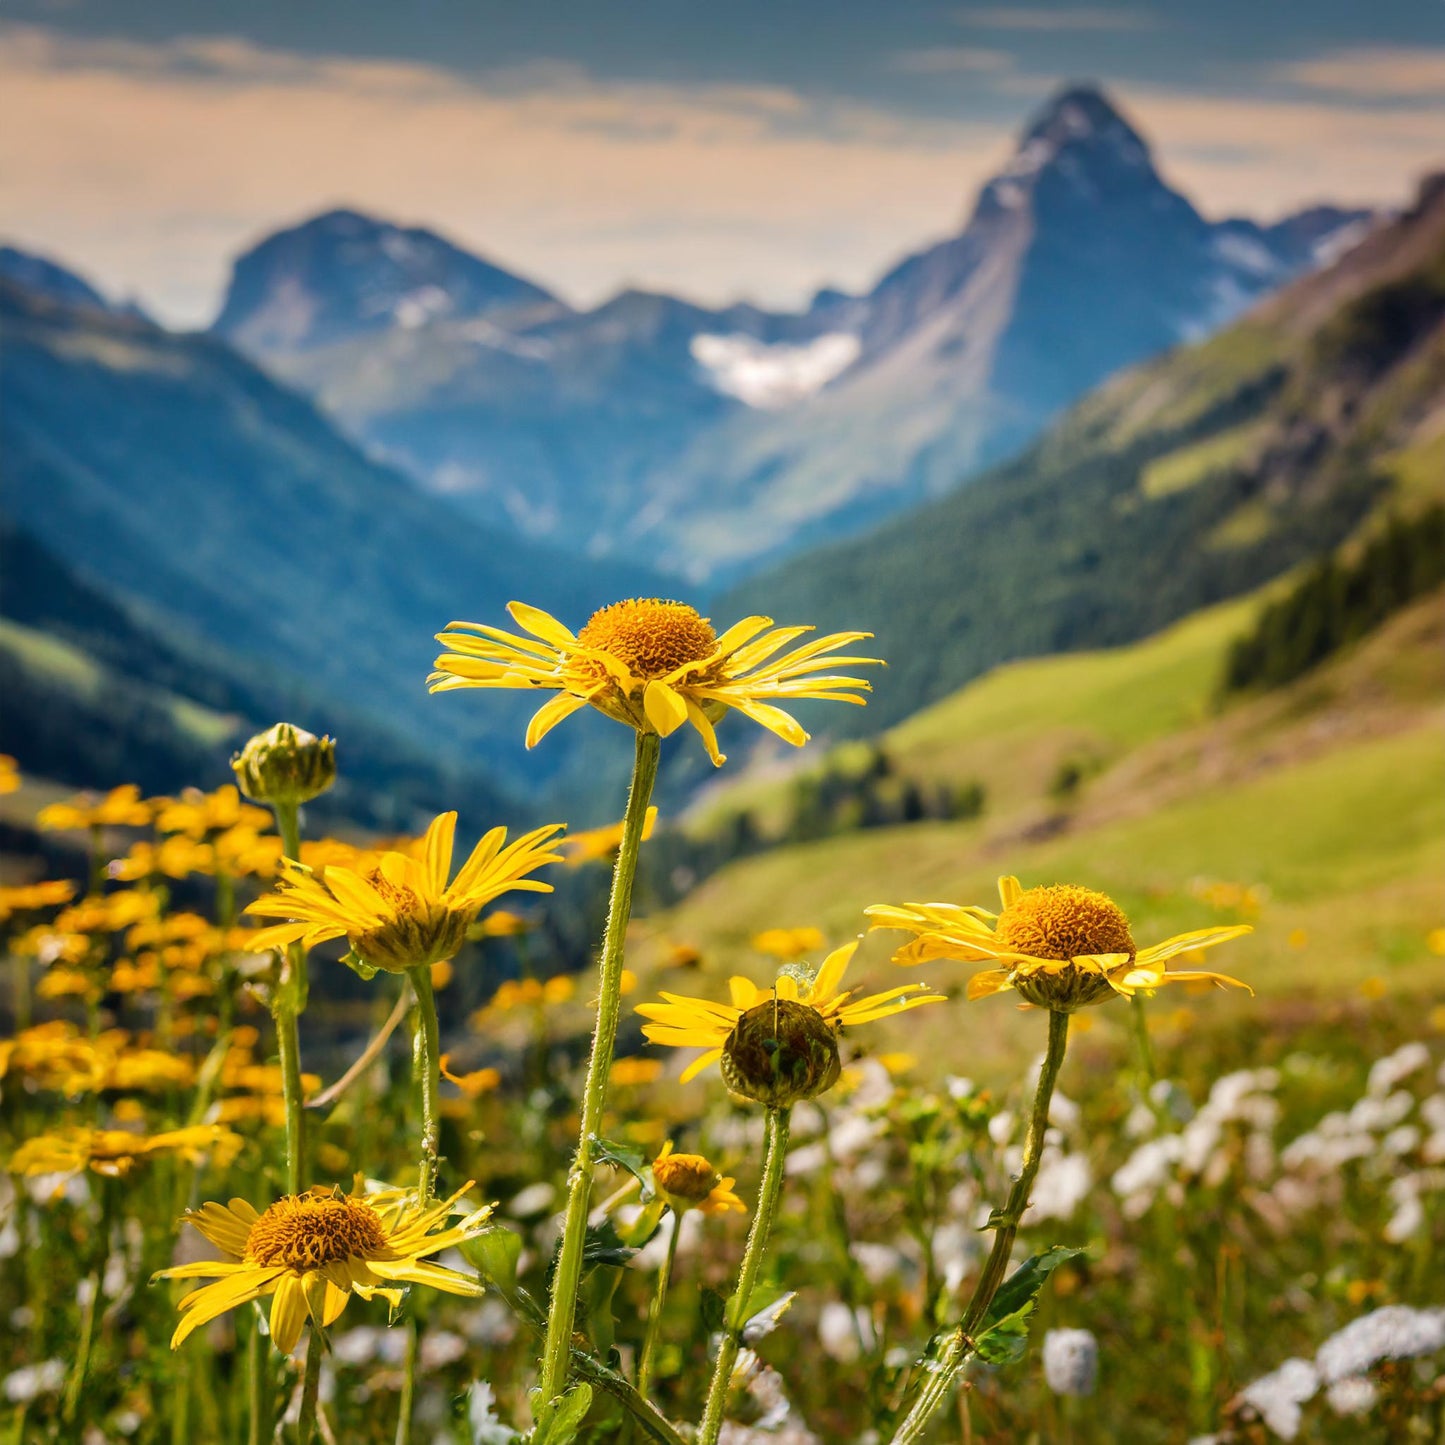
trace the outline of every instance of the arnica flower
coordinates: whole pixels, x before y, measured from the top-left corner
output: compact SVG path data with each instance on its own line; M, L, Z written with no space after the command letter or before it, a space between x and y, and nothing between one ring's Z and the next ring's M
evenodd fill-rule
M1030 1004L1065 1012L1172 983L1202 981L1252 992L1245 983L1221 974L1191 970L1166 971L1167 961L1180 954L1205 949L1253 931L1245 925L1200 930L1179 935L1140 951L1136 948L1126 914L1107 895L1070 884L1023 889L1016 877L999 879L1001 911L996 915L980 908L946 904L877 905L866 910L873 928L902 929L918 935L894 954L895 963L910 966L932 959L993 960L1002 966L975 974L966 988L969 1000L1012 989Z
M694 1208L707 1216L734 1212L746 1214L747 1206L733 1191L734 1178L723 1176L703 1155L675 1153L670 1139L652 1163L651 1171L656 1194L678 1215Z
M237 786L228 783L209 793L193 788L185 789L178 800L165 800L156 817L156 828L162 833L181 833L198 841L205 839L208 834L242 826L258 831L267 828L272 820L269 811L243 802Z
M24 885L0 888L0 924L17 914L31 912L68 903L74 895L76 886L71 880L53 880Z
M73 1128L28 1139L15 1151L8 1166L11 1172L28 1176L77 1173L86 1169L109 1178L125 1177L140 1160L167 1154L197 1165L209 1158L217 1168L226 1169L245 1144L241 1135L215 1125L201 1125L146 1136L128 1131Z
M841 1028L872 1021L943 998L922 984L909 984L853 1001L851 990L841 990L842 977L857 947L856 940L830 953L815 974L797 965L782 970L771 989L762 989L743 976L729 979L729 1005L662 992L663 1003L638 1005L637 1011L650 1021L642 1031L651 1042L676 1047L701 1047L705 1050L682 1074L685 1083L716 1061L730 1090L776 1108L822 1093L837 1081L840 1070L836 1039Z
M540 827L505 847L506 828L496 828L483 837L450 884L456 812L439 815L426 831L422 860L388 851L368 866L331 865L319 876L303 864L286 859L278 890L251 903L246 913L291 921L258 930L247 943L251 952L279 949L299 940L308 949L323 941L346 936L356 954L369 966L394 973L452 958L465 942L468 928L484 905L508 890L550 892L551 885L525 876L537 868L560 860L554 839L562 825Z
M170 1342L175 1349L197 1328L251 1300L271 1296L270 1331L277 1348L287 1355L295 1348L308 1315L317 1327L328 1327L341 1315L353 1293L367 1299L380 1295L395 1308L401 1303L402 1285L423 1284L457 1295L479 1297L485 1292L483 1284L425 1258L458 1245L483 1231L491 1206L471 1211L452 1227L436 1229L472 1185L471 1181L447 1200L421 1207L415 1196L396 1189L368 1197L361 1193L359 1180L352 1195L319 1186L299 1195L284 1196L260 1213L242 1198L187 1211L184 1218L229 1258L183 1264L158 1272L154 1278L211 1278L215 1281L189 1293L178 1303L182 1318Z
M103 797L87 794L78 795L68 801L52 804L40 810L36 819L39 829L62 831L106 826L127 827L147 827L154 818L157 806L165 800L143 800L139 786L127 784L114 789Z
M6 754L0 754L0 794L7 794L17 791L21 784L21 779L17 761L13 756Z
M685 603L658 599L630 599L602 608L575 634L545 611L513 601L507 609L528 637L481 624L454 621L437 639L447 650L438 657L428 685L433 692L469 687L558 690L532 717L525 740L530 749L564 718L588 705L637 730L669 736L686 722L696 728L715 766L726 760L718 748L713 726L729 709L738 711L790 743L801 747L809 735L777 702L810 698L864 704L867 681L833 672L834 668L876 664L878 659L837 655L838 650L872 635L861 631L831 634L777 655L811 627L774 628L771 619L757 615L740 621L719 637L707 620Z

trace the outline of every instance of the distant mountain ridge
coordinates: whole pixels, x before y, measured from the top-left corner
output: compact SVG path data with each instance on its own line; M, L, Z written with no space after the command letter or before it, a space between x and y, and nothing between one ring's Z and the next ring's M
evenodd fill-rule
M1119 368L1210 331L1318 260L1369 217L1324 206L1269 227L1246 221L1210 222L1158 176L1146 142L1099 89L1083 86L1058 94L1024 130L1012 161L982 189L970 221L959 234L903 260L864 297L823 290L800 314L743 306L716 311L662 295L628 291L593 311L577 313L519 277L514 295L490 267L478 300L449 251L446 267L402 273L386 251L398 229L344 212L280 234L243 256L216 329L318 402L348 433L466 511L593 554L633 557L695 578L728 576L822 539L861 531L1018 449L1054 414ZM419 302L423 273L443 295Z
M532 597L576 622L615 597L664 590L655 575L625 563L593 563L476 523L356 451L305 399L285 390L227 346L210 337L172 334L143 321L67 304L0 280L0 388L0 498L16 528L63 561L81 583L99 589L179 655L229 658L251 675L297 679L306 694L401 732L442 771L488 767L531 779L568 764L567 744L527 756L520 745L526 698L431 698L424 688L436 631L458 616L501 620L507 600Z
M0 245L0 279L11 281L35 294L43 295L65 304L102 311L114 315L146 319L146 313L133 301L114 302L106 297L83 276L48 257L9 245Z
M406 228L346 209L336 209L268 237L236 261L224 305L212 329L245 352L263 355L305 351L395 326L411 329L438 318L476 318L500 309L541 305L566 310L546 290L462 249L424 228Z

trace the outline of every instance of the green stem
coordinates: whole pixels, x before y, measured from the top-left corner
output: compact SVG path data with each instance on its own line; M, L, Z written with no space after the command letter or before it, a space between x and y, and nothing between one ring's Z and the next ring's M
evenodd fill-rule
M420 965L409 970L409 976L416 1001L418 1020L414 1048L414 1068L419 1086L422 1121L421 1152L418 1195L419 1203L424 1206L434 1195L439 1161L439 1102L440 1066L439 1027L429 965Z
M320 1366L323 1351L320 1332L314 1321L309 1332L301 1401L298 1422L298 1445L312 1445L316 1427L316 1416L318 1404Z
M1041 1069L1025 1140L1021 1172L1013 1185L1004 1208L994 1217L995 1237L990 1254L961 1321L949 1337L941 1355L908 1414L893 1435L891 1445L908 1445L920 1439L932 1416L946 1401L961 1370L977 1349L974 1333L986 1316L1006 1272L1020 1220L1027 1209L1030 1192L1038 1170L1048 1123L1049 1107L1067 1046L1069 1015L1063 1011L1050 1010L1047 1052Z
M304 1166L305 1142L298 1019L306 1006L308 990L306 953L300 943L289 945L274 1003L273 1013L281 1062L286 1129L286 1192L293 1195L300 1192ZM300 849L298 809L294 803L276 803L274 810L286 857L299 861Z
M659 1273L650 1309L638 1368L637 1391L646 1398L648 1393L656 1348L660 1335L661 1323L680 1236L683 1216L674 1212L665 1260Z
M621 980L626 932L630 919L634 883L645 818L658 767L661 739L653 732L637 732L635 765L613 880L601 960L596 1024L582 1102L579 1144L571 1171L563 1235L552 1282L547 1334L540 1366L541 1401L547 1402L560 1396L566 1385L583 1257L590 1194L595 1168L595 1150L602 1121L621 1008Z
M1158 1078L1148 1027L1145 998L1142 993L1135 993L1128 1002L1138 1054L1145 1099L1152 1105L1152 1086Z
M104 1261L101 1266L87 1276L88 1298L82 1312L80 1333L71 1374L67 1384L63 1405L62 1417L67 1426L74 1423L81 1393L87 1374L94 1332L94 1327L101 1289Z
M766 1151L757 1205L739 1273L737 1286L728 1304L723 1335L698 1434L699 1445L715 1445L722 1427L729 1388L756 1279L761 1266L783 1184L790 1118L790 1109L768 1108L766 1122Z
M412 1421L418 1348L419 1328L414 1318L408 1322L402 1387L395 1445L412 1445Z
M270 1414L267 1403L266 1342L262 1334L259 1311L253 1308L251 1327L247 1341L248 1416L247 1445L262 1445L271 1437Z

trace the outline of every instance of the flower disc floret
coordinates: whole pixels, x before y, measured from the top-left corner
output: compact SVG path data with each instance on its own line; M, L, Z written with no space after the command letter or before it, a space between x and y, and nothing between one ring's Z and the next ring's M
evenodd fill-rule
M376 1211L363 1201L341 1196L302 1196L286 1196L269 1206L252 1225L245 1243L245 1257L265 1266L283 1266L295 1269L313 1269L386 1249L386 1235Z
M634 677L644 682L664 677L682 665L709 659L716 649L717 636L709 621L686 603L659 599L630 599L615 603L596 611L578 633L578 642L586 649L604 652L624 664Z

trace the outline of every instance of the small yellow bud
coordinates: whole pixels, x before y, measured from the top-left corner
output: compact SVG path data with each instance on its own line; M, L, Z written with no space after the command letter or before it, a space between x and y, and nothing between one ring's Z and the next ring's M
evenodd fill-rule
M319 737L283 721L251 738L240 752L232 757L232 767L241 791L256 803L301 805L330 789L336 778L335 743L328 737Z
M778 1109L823 1093L838 1081L841 1067L834 1030L816 1008L790 1000L775 997L753 1006L740 1016L724 1045L719 1065L726 1085L735 1093Z

